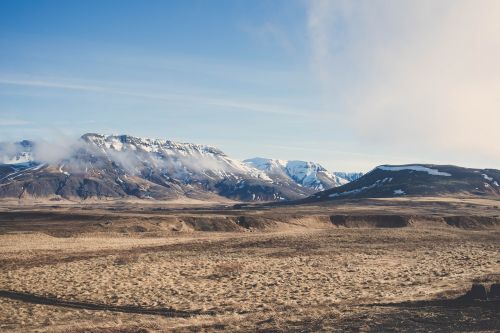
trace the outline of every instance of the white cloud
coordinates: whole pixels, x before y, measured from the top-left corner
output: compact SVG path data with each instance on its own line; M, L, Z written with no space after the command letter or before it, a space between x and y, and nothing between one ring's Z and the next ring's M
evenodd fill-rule
M343 115L359 141L369 144L377 143L392 147L394 151L432 152L435 156L446 156L468 154L500 162L500 147L497 134L500 121L500 22L500 2L495 0L473 1L468 0L438 1L421 0L417 1L376 1L338 2L320 0L309 2L309 35L311 50L311 64L321 82L324 95L324 108L328 114Z

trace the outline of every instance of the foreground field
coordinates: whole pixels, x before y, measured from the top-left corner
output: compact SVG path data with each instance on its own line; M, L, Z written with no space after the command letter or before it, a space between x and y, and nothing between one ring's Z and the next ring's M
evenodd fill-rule
M500 325L498 303L477 302L469 305L444 305L434 300L449 299L462 295L474 281L489 284L500 280L500 231L497 227L466 229L430 223L398 228L352 228L338 227L319 218L307 218L297 213L287 221L281 213L253 212L251 216L262 215L273 216L279 222L258 224L263 227L221 232L205 232L189 228L177 220L165 219L165 226L152 227L156 218L148 215L145 223L136 213L119 212L102 222L101 216L62 223L61 217L72 213L65 211L51 219L39 212L2 213L14 223L0 222L0 265L0 331L87 332L240 331L244 332L343 331L495 331ZM45 224L32 216L45 216ZM229 211L225 219L231 220L233 215ZM203 211L209 221L213 216ZM170 217L183 215L175 211Z

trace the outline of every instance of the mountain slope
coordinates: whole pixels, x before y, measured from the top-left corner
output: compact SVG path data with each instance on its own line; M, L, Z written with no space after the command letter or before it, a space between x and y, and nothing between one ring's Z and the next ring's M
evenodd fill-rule
M394 166L385 165L377 167L357 180L342 186L314 194L307 201L362 198L375 197L424 196L462 195L500 196L500 170L490 169L472 169L446 165L421 165L415 164Z
M45 161L46 148L41 155L36 143L25 141L21 144L0 147L5 164L0 165L0 197L43 197L72 199L109 198L133 196L139 198L170 199L185 197L200 199L226 198L249 201L260 200L287 200L304 198L317 191L314 186L304 186L290 179L277 176L271 177L265 172L248 164L231 158L216 148L208 146L154 139L147 139L124 135L103 135L91 133L84 135L60 157ZM328 180L333 177L326 175L319 176Z

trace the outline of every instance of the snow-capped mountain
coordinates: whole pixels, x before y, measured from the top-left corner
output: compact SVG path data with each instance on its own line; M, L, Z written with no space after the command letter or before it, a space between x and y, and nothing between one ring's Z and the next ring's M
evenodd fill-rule
M256 157L258 158L254 158L245 160L244 163L252 167L265 172L268 177L276 181L280 180L283 181L294 182L301 186L309 188L318 191L324 190L339 186L348 183L348 180L328 171L318 163L294 160L280 160Z
M15 164L28 163L33 161L34 157L32 152L34 143L28 140L22 140L24 141L13 143L0 143L0 164Z
M252 168L237 160L230 158L217 148L210 146L176 142L165 140L139 138L125 135L117 136L107 136L96 134L87 134L81 137L86 142L97 149L110 159L118 162L129 172L137 175L143 173L145 167L149 173L160 172L167 173L169 177L178 179L190 184L200 178L220 179L249 177L267 181L271 181L264 173Z
M3 162L0 166L0 197L17 197L92 198L121 197L133 196L141 198L168 199L183 197L202 199L214 199L222 197L239 200L252 201L286 200L305 198L318 190L338 186L337 178L315 163L292 161L287 163L287 174L272 173L231 158L218 149L210 146L182 143L165 140L140 138L126 135L105 135L90 133L84 135L69 147L65 147L58 156L49 148L42 149L38 143L27 141L18 144L0 146Z

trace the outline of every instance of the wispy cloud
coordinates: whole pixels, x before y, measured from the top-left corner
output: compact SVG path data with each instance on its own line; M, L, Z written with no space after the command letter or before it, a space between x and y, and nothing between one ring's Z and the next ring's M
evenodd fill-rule
M70 90L105 94L122 95L136 98L158 100L170 102L179 102L187 104L193 104L228 108L235 111L290 115L299 116L304 115L304 111L285 105L264 103L258 100L250 100L230 98L205 96L188 93L155 93L145 92L135 89L132 90L130 83L127 89L107 85L85 84L70 82L64 79L54 80L32 79L4 77L0 76L0 84L29 87Z
M22 126L26 125L31 124L31 122L19 119L0 119L0 126Z

